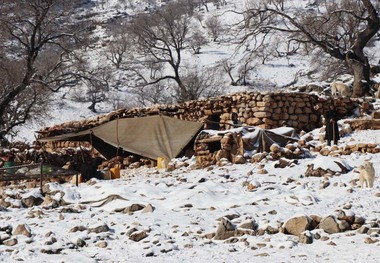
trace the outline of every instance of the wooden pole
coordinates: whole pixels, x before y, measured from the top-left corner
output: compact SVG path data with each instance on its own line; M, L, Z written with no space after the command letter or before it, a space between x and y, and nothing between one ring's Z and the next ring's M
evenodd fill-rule
M41 161L40 166L40 189L42 193L43 179L43 164Z

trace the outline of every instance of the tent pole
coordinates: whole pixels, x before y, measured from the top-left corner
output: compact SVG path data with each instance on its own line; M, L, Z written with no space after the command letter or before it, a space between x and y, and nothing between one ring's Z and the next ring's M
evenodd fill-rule
M116 120L116 135L117 143L116 156L119 156L119 150L120 146L119 137L119 115Z

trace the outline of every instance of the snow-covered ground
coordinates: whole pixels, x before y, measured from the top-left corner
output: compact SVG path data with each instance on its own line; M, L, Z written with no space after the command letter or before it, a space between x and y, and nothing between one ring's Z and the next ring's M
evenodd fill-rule
M360 234L354 230L342 233L328 234L320 230L312 230L312 236L318 233L325 238L315 239L312 244L301 244L298 237L281 233L271 234L267 231L262 235L245 235L229 242L210 239L204 236L217 230L220 217L236 215L232 222L237 225L253 219L261 229L271 226L275 228L296 215L317 215L322 217L333 214L338 210L364 217L376 229L380 223L380 180L376 178L373 189L362 189L354 183L358 179L357 166L370 157L376 170L380 171L380 154L355 153L341 158L353 169L346 174L329 178L304 176L308 163L322 164L332 169L336 168L332 158L317 157L299 160L299 164L285 168L275 168L272 161L262 163L268 174L260 174L258 164L215 166L208 169L192 169L193 160L187 160L189 166L171 172L150 168L123 170L121 179L106 181L95 180L75 186L71 184L48 184L53 190L49 195L62 204L56 207L50 202L29 208L22 208L18 197L41 196L39 189L17 189L10 187L0 189L1 196L6 197L3 201L12 203L13 207L4 210L0 202L0 241L12 240L13 245L0 244L0 261L5 262L221 262L380 262L380 234ZM43 126L95 116L85 105L61 98L60 92L56 97L51 109L51 118L42 123L33 123L21 128L17 139L30 142L34 140L34 131ZM255 81L281 86L291 82L299 70L308 68L307 57L293 56L288 58L275 59L257 68ZM211 43L201 51L200 60L208 62L230 56L232 48ZM341 144L354 142L379 143L380 131L368 130L355 132L341 140ZM128 214L119 211L134 204L153 205L154 211L145 213L138 211ZM14 235L8 226L15 230L19 224L26 224L32 236ZM129 239L133 228L146 233L147 237L139 241ZM107 18L111 14L106 10L119 1L104 1L104 6L97 11ZM99 105L100 114L113 109L107 103ZM258 187L253 191L248 191L246 182ZM227 87L226 92L236 91L236 87ZM103 232L95 233L93 229L100 226ZM243 1L233 0L229 6ZM305 4L311 1L292 1ZM367 243L369 237L374 244Z
M206 169L193 169L193 159L185 161L191 165L170 172L160 169L142 167L138 169L122 170L122 178L108 181L94 180L79 185L50 183L44 204L28 208L21 207L18 197L41 196L40 189L18 189L10 187L0 189L2 194L7 197L4 201L12 203L14 208L0 209L0 236L4 241L17 239L17 243L12 246L0 245L0 261L7 262L23 261L30 262L214 262L380 262L380 240L378 228L380 221L380 182L377 177L373 189L362 189L356 183L358 178L357 167L366 159L371 159L377 172L380 170L380 154L354 153L337 159L317 155L313 158L299 160L299 165L283 168L274 168L275 161L264 161L261 168L258 164L216 166ZM325 217L329 215L335 215L337 210L343 210L347 214L365 218L367 226L375 231L371 234L361 234L354 230L329 235L320 229L311 231L312 236L320 235L319 239L315 238L312 244L300 243L298 237L282 233L272 234L266 231L261 235L244 235L227 241L210 239L207 235L216 231L221 217L231 217L234 225L255 221L259 229L278 228L290 218L301 215ZM343 161L351 169L348 173L329 177L304 177L308 165L312 163L323 168L338 169L333 160ZM350 138L359 141L380 141L380 131L359 131L352 134ZM7 226L12 226L13 232L18 224L26 224L31 233L30 237L6 232ZM154 207L153 211L125 211L134 204ZM144 232L148 235L138 242L130 239L133 230L136 234ZM252 191L248 190L247 182L257 187ZM268 174L258 173L263 167ZM52 205L53 199L62 205ZM53 197L47 202L47 196Z

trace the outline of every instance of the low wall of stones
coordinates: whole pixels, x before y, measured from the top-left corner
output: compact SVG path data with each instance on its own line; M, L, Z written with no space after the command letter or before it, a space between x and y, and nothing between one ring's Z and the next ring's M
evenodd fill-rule
M75 132L88 129L117 118L128 118L155 115L159 114L178 118L184 120L205 122L205 128L214 128L224 130L230 128L231 118L231 113L236 112L242 125L257 126L267 129L283 126L293 127L299 131L303 130L308 131L321 126L321 116L326 113L330 104L335 103L338 111L342 116L346 115L350 115L359 104L358 99L344 98L325 98L303 93L267 93L246 92L229 95L226 95L215 98L186 102L181 104L169 105L162 105L144 108L120 109L111 113L82 121L75 121L63 123L55 126L43 128L39 132L39 138L53 136L71 132ZM62 147L69 145L63 142Z

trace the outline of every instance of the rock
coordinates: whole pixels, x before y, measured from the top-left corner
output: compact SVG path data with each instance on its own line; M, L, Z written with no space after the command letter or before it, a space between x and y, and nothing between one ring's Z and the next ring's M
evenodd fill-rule
M350 230L351 230L351 226L350 223L345 220L341 220L338 225L338 226L340 230L340 232L344 232Z
M3 240L3 244L7 246L13 246L17 244L18 242L19 241L15 238L10 238L12 239L8 239L4 241Z
M106 241L98 241L100 242L96 243L96 246L100 248L106 248L108 245Z
M51 197L50 195L46 195L42 204L41 205L42 207L47 208L56 208L60 206L59 202Z
M87 244L86 243L83 239L79 238L78 238L76 242L76 245L79 247L83 247Z
M281 148L282 149L278 144L274 143L270 146L270 151L276 153L281 152Z
M24 224L20 224L14 229L13 234L14 235L24 235L28 237L31 237L32 236L31 231L28 225Z
M368 235L376 234L380 234L380 228L370 228L367 232Z
M355 218L354 223L357 224L363 225L365 222L365 218L360 216L355 216Z
M245 229L255 230L257 227L257 225L255 221L250 219L251 220L247 220L243 222L239 225L238 224L238 228Z
M60 254L60 252L64 249L62 248L54 248L48 247L50 248L43 248L39 251L42 253L49 254Z
M81 232L86 230L88 229L84 226L76 226L72 228L71 228L69 232L76 232L80 231Z
M327 217L322 219L319 225L319 228L324 230L327 233L331 234L335 233L339 233L340 231L340 229L338 224L336 221L334 216L329 216Z
M369 228L366 226L362 226L356 231L360 234L366 234L368 232Z
M25 197L27 198L23 198L22 197L21 202L24 207L31 207L36 206L42 204L44 200L42 198L33 196L32 194L31 196Z
M57 190L57 188L61 188L60 187L58 183L47 183L43 185L42 190L42 194L45 195L54 195L58 192L62 192L62 197L64 194L64 192L60 190Z
M148 235L145 231L141 230L142 231L136 231L132 233L129 237L130 240L132 240L136 242L138 242L143 239L147 237Z
M147 204L141 212L144 213L152 213L155 209L151 204Z
M300 216L298 217L294 217L286 221L283 226L285 233L290 234L297 236L298 236L303 232L307 230L309 230L312 220L307 216Z
M258 169L257 172L257 174L266 174L269 172L265 169Z
M123 213L130 214L132 214L137 211L141 210L145 208L143 205L137 204L132 204L131 206L127 207L123 210Z
M126 234L128 237L133 233L137 231L138 231L138 229L133 227L134 228L130 228L126 233Z
M95 233L108 232L110 229L107 224L103 224L95 227L88 228L88 233Z
M310 231L305 231L303 232L299 235L299 242L305 244L309 244L313 243L312 233L311 235Z
M235 234L236 229L235 225L228 219L229 218L223 217L220 222L216 231L214 238L214 240L224 240L234 236Z
M369 244L373 244L378 242L380 240L376 239L373 239L369 237L367 237L364 239L364 243Z
M233 158L233 163L238 164L244 164L246 163L246 159L241 155L238 155Z

